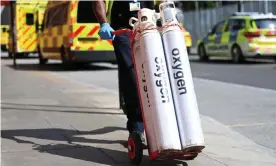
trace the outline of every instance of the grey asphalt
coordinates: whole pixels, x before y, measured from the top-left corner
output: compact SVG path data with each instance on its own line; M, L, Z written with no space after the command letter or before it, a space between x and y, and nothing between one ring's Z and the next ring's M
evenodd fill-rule
M252 86L256 87L276 90L276 63L272 60L259 60L249 59L242 64L233 64L230 60L222 58L214 58L207 62L199 62L197 56L193 56L191 59L192 65L192 71L195 77L203 78L213 80L238 84Z
M228 64L222 61L204 64L196 62L192 57L192 70L195 77L195 82L200 108L200 112L204 117L205 126L207 126L208 122L213 124L213 120L207 121L208 117L215 119L222 128L218 129L219 135L230 136L233 130L238 132L257 143L252 142L250 147L258 147L257 144L267 147L264 151L274 153L276 139L275 126L275 107L276 93L273 89L273 84L264 83L274 79L271 75L263 73L269 73L273 74L275 70L275 65L271 63L252 63L240 65L236 65ZM30 102L41 103L41 105L65 105L69 103L76 105L80 107L84 105L89 106L92 99L91 95L83 96L82 95L91 93L91 86L101 91L108 90L116 99L117 83L117 74L115 65L93 65L79 69L74 69L70 71L64 71L58 63L54 62L44 67L39 67L36 60L19 61L19 65L16 71L22 73L15 76L8 76L13 70L10 66L11 62L5 63L1 73L6 72L6 76L1 78L5 80L2 84L2 95L6 101L13 102ZM2 117L8 118L1 125L6 129L21 128L16 124L6 122L10 120L18 120L10 111L15 112L23 118L26 122L35 115L31 114L25 115L17 112L16 109L22 110L22 106L17 107L8 105L10 109L2 109ZM216 152L213 157L217 157L227 165L233 165L238 164L236 156L229 159L230 154L228 154L220 147L217 151L223 153L219 156ZM31 80L24 73L31 75L37 73L44 78L49 79L56 84L61 84L58 88L47 85L42 81L38 79ZM55 121L55 125L65 128L58 122L59 118L65 118L60 115L52 117L47 114L44 114L40 117L49 116L45 121L49 125L48 119ZM86 113L92 110L88 108L76 108L76 112ZM249 140L241 136L233 136L234 139L247 143ZM71 88L68 82L75 82L71 84L87 87L85 88ZM49 73L59 78L63 78L68 81L61 79L53 79L52 76L45 75L40 73ZM92 128L92 126L81 124L80 129ZM32 135L34 131L26 131L31 134L21 137L39 137ZM62 145L53 147L64 149L72 146ZM245 73L254 78L249 82L245 76ZM29 95L28 90L33 88L35 96ZM246 164L253 165L254 161L252 155L248 155L252 161ZM22 129L36 128L35 126L22 126ZM223 138L215 140L218 144L223 144ZM119 127L124 128L124 123L115 122ZM69 158L87 158L79 155ZM207 159L203 157L204 159L195 161L204 163ZM19 150L14 146L14 150L24 152L24 148ZM47 90L42 91L35 87L46 88ZM263 161L261 165L272 163L267 160L267 163ZM116 107L119 103L114 103L111 107ZM14 155L7 156L12 161ZM59 141L58 137L49 140ZM12 82L17 83L17 86L9 84ZM230 77L237 84L232 84ZM31 110L29 105L25 110ZM61 130L51 131L52 133L58 132ZM21 142L28 144L28 140ZM42 128L47 126L48 125L43 124ZM232 148L239 145L231 145ZM7 153L10 147L6 147ZM257 87L268 88L266 89L261 89ZM50 146L45 145L47 150ZM236 155L240 153L233 151ZM14 141L21 141L14 138ZM27 85L22 87L22 83ZM98 98L97 102L102 102ZM85 117L89 121L90 117ZM109 120L113 124L114 120ZM249 85L254 87L245 86L243 85ZM90 161L94 159L85 159ZM27 84L32 81L31 85ZM62 110L60 113L67 111ZM67 94L65 98L63 94ZM87 123L84 119L83 123ZM47 158L47 154L43 157ZM31 147L26 147L27 150ZM207 150L207 155L210 155ZM14 131L11 133L18 133ZM98 119L94 117L94 120Z
M242 109L237 109L235 105L231 105L227 108L221 107L219 113L217 110L222 103L229 102L228 100L238 100L237 95L229 89L226 89L220 93L222 94L226 93L229 99L222 96L221 102L214 105L214 109L209 109L201 113L204 115L209 116L217 120L226 125L232 126L234 130L238 131L259 144L268 147L272 149L276 149L276 132L275 118L276 98L270 97L261 98L257 92L250 95L243 94L242 87L240 93L248 98L245 101L242 99L233 104L237 104L241 102L248 105ZM264 89L268 89L274 91L276 90L276 64L272 61L259 61L249 60L244 64L233 64L228 60L218 58L209 61L211 62L203 63L198 61L196 56L191 56L191 66L194 78L199 78L227 83L240 85L241 87L246 86ZM54 62L45 67L39 69L37 65L29 64L21 65L22 70L38 70L49 71L63 77L75 80L79 82L96 85L97 86L112 90L116 92L118 87L116 65L103 64L99 64L88 66L81 68L72 69L72 71L64 71L59 64L59 62ZM209 92L207 98L211 98L213 101L212 93ZM210 88L216 90L217 86ZM243 125L235 125L240 123Z
M250 86L258 88L262 88L276 90L276 65L273 61L249 60L244 64L232 64L230 60L219 58L211 59L208 63L199 62L197 56L190 56L192 70L194 78L200 78L228 83L232 83L240 85ZM275 108L276 98L263 99L258 97L258 94L253 94L245 101L248 102L249 108L254 110L254 112L249 114L247 107L241 110L236 110L234 106L232 110L222 108L218 114L217 109L211 109L205 112L202 112L203 115L209 116L217 120L226 125L231 125L239 123L245 124L247 125L234 126L233 129L253 140L257 143L272 149L276 149L276 140L275 136L276 126L274 123L276 114L274 108ZM116 92L118 87L117 80L117 66L108 64L99 64L87 66L80 68L74 68L70 71L62 69L59 63L55 61L44 67L40 67L33 62L27 62L21 63L20 70L33 70L48 71L57 74L62 77L76 80L82 83L92 84L101 87L112 90ZM262 107L263 103L268 103L269 107ZM225 93L232 91L227 89ZM235 99L235 94L231 94ZM256 108L252 107L256 104Z

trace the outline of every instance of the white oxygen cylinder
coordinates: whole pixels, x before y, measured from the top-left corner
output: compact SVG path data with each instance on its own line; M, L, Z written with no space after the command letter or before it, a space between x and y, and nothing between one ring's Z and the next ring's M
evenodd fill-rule
M151 118L153 117L151 109L151 104L149 100L149 96L147 82L145 73L145 69L144 67L146 59L145 58L142 53L141 55L140 44L140 33L136 33L134 37L133 42L132 48L133 54L134 65L137 77L137 80L140 98L142 113L143 111L143 115L144 125L147 141L149 152L153 152L157 151L157 147L156 140L154 132L154 124L153 126L154 120ZM137 18L133 17L132 17L129 22L130 26L134 27L133 28L133 32L137 30L138 30L139 23ZM137 21L134 23L133 25L133 21Z
M155 11L145 8L139 11L138 14L139 27L141 31L139 40L141 57L144 57L143 66L143 73L146 79L147 91L148 98L147 101L150 107L144 112L149 116L151 121L146 121L145 124L147 127L152 126L153 131L147 133L154 139L157 149L156 151L149 151L150 156L158 155L163 152L178 152L181 150L181 146L174 107L167 68L165 58L161 37L159 32L156 28ZM146 113L146 111L150 111L152 113Z
M175 7L173 2L165 2L159 5L162 25L166 27L162 30L162 37L169 74L175 107L175 110L177 115L177 119L182 147L182 149L187 151L200 150L204 148L204 139L198 107L197 101L195 93L192 75L185 41L184 38L184 34L182 30L179 26L179 23L176 18L176 12ZM176 26L166 26L167 25L172 25L177 24Z

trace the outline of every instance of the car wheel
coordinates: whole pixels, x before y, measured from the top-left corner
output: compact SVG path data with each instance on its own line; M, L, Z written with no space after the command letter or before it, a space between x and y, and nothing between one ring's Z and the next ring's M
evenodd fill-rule
M203 44L201 44L198 49L198 52L200 61L208 61L209 59L209 57L207 56L205 48Z
M10 52L8 52L8 56L9 58L13 58L13 54Z
M244 58L241 50L239 46L238 45L234 45L231 50L232 61L235 63L240 63L244 61Z
M63 45L60 49L60 52L62 64L64 68L65 69L69 69L73 67L74 67L74 65L70 59L67 59L66 54L69 52L66 52L66 49Z
M46 64L48 61L48 59L44 58L43 57L39 46L38 48L38 52L39 60L39 64L42 65Z
M190 47L187 47L187 52L189 56L191 54L191 50Z

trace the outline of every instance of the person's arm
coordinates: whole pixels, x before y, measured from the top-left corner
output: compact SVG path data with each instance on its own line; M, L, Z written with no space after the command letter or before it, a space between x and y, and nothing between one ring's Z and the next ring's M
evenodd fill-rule
M106 12L105 1L106 0L95 0L97 1L93 1L93 11L100 25L100 29L98 33L100 37L104 40L106 40L110 39L114 40L115 36L111 33L114 31L110 26L107 20Z
M97 19L100 24L107 23L106 11L105 2L104 0L96 0L91 2L93 2L93 11Z

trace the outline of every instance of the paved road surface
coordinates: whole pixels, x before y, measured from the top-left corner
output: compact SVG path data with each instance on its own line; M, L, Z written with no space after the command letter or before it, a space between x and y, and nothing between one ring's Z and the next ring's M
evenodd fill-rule
M251 63L239 65L228 64L221 60L208 63L200 63L192 58L192 67L200 108L200 113L205 116L213 118L233 130L238 132L259 144L269 148L274 154L276 147L276 134L275 129L276 123L275 119L276 113L276 94L275 75L275 64L269 63ZM93 65L79 69L68 71L64 71L58 63L54 62L43 67L39 67L36 60L20 60L16 72L31 74L36 73L49 73L47 74L40 74L48 79L52 80L54 84L60 84L59 79L54 79L48 75L53 75L68 81L83 86L92 86L101 89L106 89L112 92L116 97L117 85L117 74L115 65ZM5 90L3 96L9 96L11 99L18 98L17 100L26 102L22 98L28 96L26 90L19 87L9 87L9 85L16 77L9 77L8 73L15 70L11 68L11 61L3 60L4 64L1 70L5 72L5 79L11 79L2 83L2 88L9 89L9 91ZM36 91L37 95L43 97L46 95L47 100L37 99L33 98L32 101L47 103L57 104L63 103L65 106L71 99L59 97L58 93L53 97L45 92ZM86 88L82 89L61 91L71 96L86 93L90 93L89 89ZM45 87L44 83L38 81L35 85L30 86L38 86L41 88ZM25 85L29 80L24 80L24 76L19 76L22 78L17 81L23 81ZM89 98L79 104L89 105ZM63 83L59 90L64 89L67 84ZM53 90L57 87L47 86L49 90ZM54 99L50 100L52 98L61 98L58 103ZM12 128L12 126L4 126L8 128Z
M274 124L276 115L273 109L275 107L276 99L271 98L267 100L259 99L257 92L248 98L248 104L257 106L254 111L249 113L248 107L250 110L252 106L248 106L242 110L237 110L233 105L233 110L223 109L219 111L216 108L202 113L215 119L226 125L232 126L234 130L238 131L260 144L276 150L276 136L275 138L276 125ZM198 62L197 56L191 56L191 66L194 77L218 81L259 88L276 90L276 64L271 61L259 61L249 60L247 63L238 65L234 64L231 64L231 61L223 59L214 59L207 63ZM59 62L54 62L42 68L35 64L37 62L31 61L25 61L30 64L22 64L19 70L36 70L49 71L63 77L76 80L84 83L91 84L111 90L116 91L118 86L117 81L117 76L116 65L102 64L93 65L81 68L73 69L70 71L64 71L59 64ZM269 104L268 108L262 105L268 103ZM231 94L231 98L235 99L235 95ZM229 88L226 93L231 92Z
M272 149L276 149L276 128L275 121L276 117L275 108L276 98L272 98L268 96L261 98L258 93L258 90L262 91L262 88L267 89L276 90L276 65L271 61L250 61L244 64L237 65L233 64L227 60L212 60L208 63L204 63L198 62L196 57L192 56L191 59L191 65L193 74L195 78L201 78L211 80L238 85L240 85L241 94L247 97L246 102L247 106L243 107L243 109L236 109L242 101L235 101L230 108L219 107L221 104L212 98L212 93L209 93L204 100L214 100L213 102L217 102L217 107L207 110L202 109L202 114L209 116L217 120L226 125L230 126L235 130L243 134L257 143ZM75 80L82 83L91 84L111 90L116 92L118 87L116 65L102 64L93 65L81 68L73 69L70 71L64 71L59 64L59 62L54 62L46 66L41 68L33 62L28 62L29 64L21 64L19 70L48 71L59 76ZM223 103L227 102L231 102L226 100L237 100L237 97L232 89L226 89L222 94L221 99ZM256 89L256 93L253 93L249 96L242 93L243 88L251 88ZM223 96L224 92L228 96ZM212 87L216 91L216 87Z

